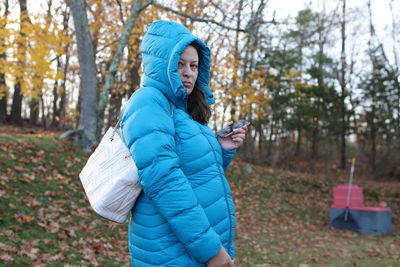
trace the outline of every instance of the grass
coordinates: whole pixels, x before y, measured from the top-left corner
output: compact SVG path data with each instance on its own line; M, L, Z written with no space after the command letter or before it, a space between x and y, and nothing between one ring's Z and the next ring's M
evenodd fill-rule
M88 156L75 145L52 138L36 136L16 135L2 135L0 137L0 168L1 172L0 181L1 185L0 212L0 265L5 264L9 266L34 265L62 266L66 265L79 266L86 265L117 266L129 266L129 259L126 244L126 225L117 225L99 218L89 207L81 187L78 176L81 169Z
M242 164L234 163L228 173L228 177L241 177L232 185L237 208L237 233L236 244L238 253L236 263L240 266L385 266L399 266L400 254L399 216L400 200L397 193L400 188L400 183L396 182L388 183L380 183L368 180L358 180L358 185L369 189L364 192L365 201L377 206L379 200L385 200L393 210L393 234L377 236L362 235L354 232L334 229L329 226L329 210L332 198L332 186L346 182L343 174L325 181L315 176L281 171L252 165L254 171L244 176Z
M118 225L107 221L97 216L90 208L82 190L78 176L88 156L73 144L51 137L21 134L0 134L0 265L15 266L33 265L44 266L129 266L129 254L127 250L127 240L126 225ZM236 229L237 266L399 266L400 258L399 210L400 206L399 192L400 186L399 182L379 183L368 180L359 180L358 185L364 188L366 202L376 206L379 200L385 200L393 210L393 234L380 236L361 235L353 232L331 229L328 224L329 209L331 202L331 192L333 185L345 182L342 174L328 180L309 175L288 172L246 164L235 161L226 173L231 183L236 205L237 224Z

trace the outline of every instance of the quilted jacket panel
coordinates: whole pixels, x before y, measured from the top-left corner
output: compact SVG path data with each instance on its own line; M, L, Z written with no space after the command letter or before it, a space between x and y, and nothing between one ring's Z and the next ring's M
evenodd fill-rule
M206 45L194 36L183 26L173 22L159 21L150 25L142 43L142 52L144 72L142 87L133 94L126 107L122 119L123 137L133 156L139 171L139 178L143 191L133 208L128 233L132 266L205 266L205 262L215 255L223 245L232 258L234 257L234 207L229 186L223 174L235 152L223 149L210 128L193 120L187 112L187 93L178 75L177 68L180 55L190 42L197 41L201 46L201 61L197 83L205 92L209 104L214 102L211 90L208 86L210 54Z

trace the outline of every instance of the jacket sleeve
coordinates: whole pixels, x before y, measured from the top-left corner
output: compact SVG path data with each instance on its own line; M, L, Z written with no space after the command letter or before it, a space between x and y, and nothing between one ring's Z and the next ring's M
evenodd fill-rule
M222 245L219 236L210 225L208 219L199 203L187 178L181 170L179 159L176 153L174 136L175 130L173 119L170 113L170 105L165 97L160 92L146 89L137 90L129 102L122 119L123 137L131 152L138 168L139 178L145 194L152 202L160 213L168 222L171 228L193 258L200 262L204 263L217 254Z
M222 153L223 167L224 171L228 168L236 152L236 150L227 150L221 146Z

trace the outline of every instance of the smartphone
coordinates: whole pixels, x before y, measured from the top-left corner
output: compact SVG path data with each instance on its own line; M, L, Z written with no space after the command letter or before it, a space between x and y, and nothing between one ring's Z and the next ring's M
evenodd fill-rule
M250 125L250 122L246 120L240 120L236 121L232 124L228 126L223 128L223 129L218 132L217 131L217 136L221 138L224 138L229 136L232 135L234 130L240 128Z

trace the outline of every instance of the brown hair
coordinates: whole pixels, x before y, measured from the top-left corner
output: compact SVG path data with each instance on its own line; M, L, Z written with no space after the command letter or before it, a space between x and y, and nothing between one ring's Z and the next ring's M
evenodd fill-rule
M196 85L195 85L193 90L189 96L188 99L188 111L191 115L194 120L202 124L207 124L211 116L211 109L209 105L207 104L206 100L205 95L202 89ZM196 49L199 59L198 66L200 66L202 58L201 57L202 53L201 52L201 47L197 42L193 42L189 45L192 46ZM200 67L199 70L200 72Z
M205 96L202 89L196 85L195 86L188 99L188 111L191 115L194 120L202 124L207 124L211 116L211 109L209 105L207 104Z

